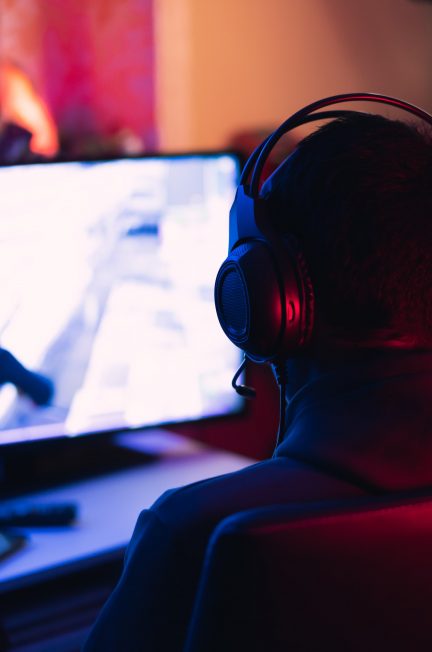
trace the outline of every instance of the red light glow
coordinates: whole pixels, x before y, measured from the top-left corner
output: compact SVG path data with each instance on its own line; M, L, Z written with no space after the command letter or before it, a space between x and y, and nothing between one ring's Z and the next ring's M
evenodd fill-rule
M47 105L37 92L27 75L18 67L10 63L1 63L0 68L2 117L5 122L12 122L26 129L33 134L30 143L30 148L33 153L50 157L55 156L59 148L57 129Z

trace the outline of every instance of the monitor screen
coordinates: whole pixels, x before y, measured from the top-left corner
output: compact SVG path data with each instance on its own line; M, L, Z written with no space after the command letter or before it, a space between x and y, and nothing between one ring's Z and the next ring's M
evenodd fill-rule
M116 159L107 161L48 163L0 167L0 445L67 435L71 436L192 420L235 412L241 408L241 400L231 389L231 377L240 363L240 352L227 339L219 326L213 302L213 287L217 271L227 252L229 209L234 196L239 171L237 158L229 153L215 153Z

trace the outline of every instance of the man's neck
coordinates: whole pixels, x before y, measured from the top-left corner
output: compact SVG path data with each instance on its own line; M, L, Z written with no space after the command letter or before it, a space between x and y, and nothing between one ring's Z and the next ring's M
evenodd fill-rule
M355 367L373 361L381 362L384 366L389 359L399 356L409 355L410 352L396 348L394 349L375 350L369 349L338 349L321 351L312 355L304 355L291 358L285 362L286 380L286 397L288 402L303 387L313 381L326 375L355 369Z

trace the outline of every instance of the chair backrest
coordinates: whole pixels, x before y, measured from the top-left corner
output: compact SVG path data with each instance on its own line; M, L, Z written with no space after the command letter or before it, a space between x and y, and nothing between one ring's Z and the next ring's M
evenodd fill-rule
M240 513L223 521L215 532L209 545L186 646L187 652L239 651L246 650L313 652L327 650L348 652L367 651L415 652L432 649L432 499L403 500L399 499L348 508L303 507L273 507Z

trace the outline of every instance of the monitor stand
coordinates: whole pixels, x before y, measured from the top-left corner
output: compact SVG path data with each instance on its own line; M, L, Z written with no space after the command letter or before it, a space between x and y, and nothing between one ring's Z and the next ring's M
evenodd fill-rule
M51 487L67 484L85 479L110 473L118 470L150 463L158 458L157 454L141 450L136 450L120 445L115 436L104 435L69 438L65 437L0 448L0 494L2 498L32 492Z

